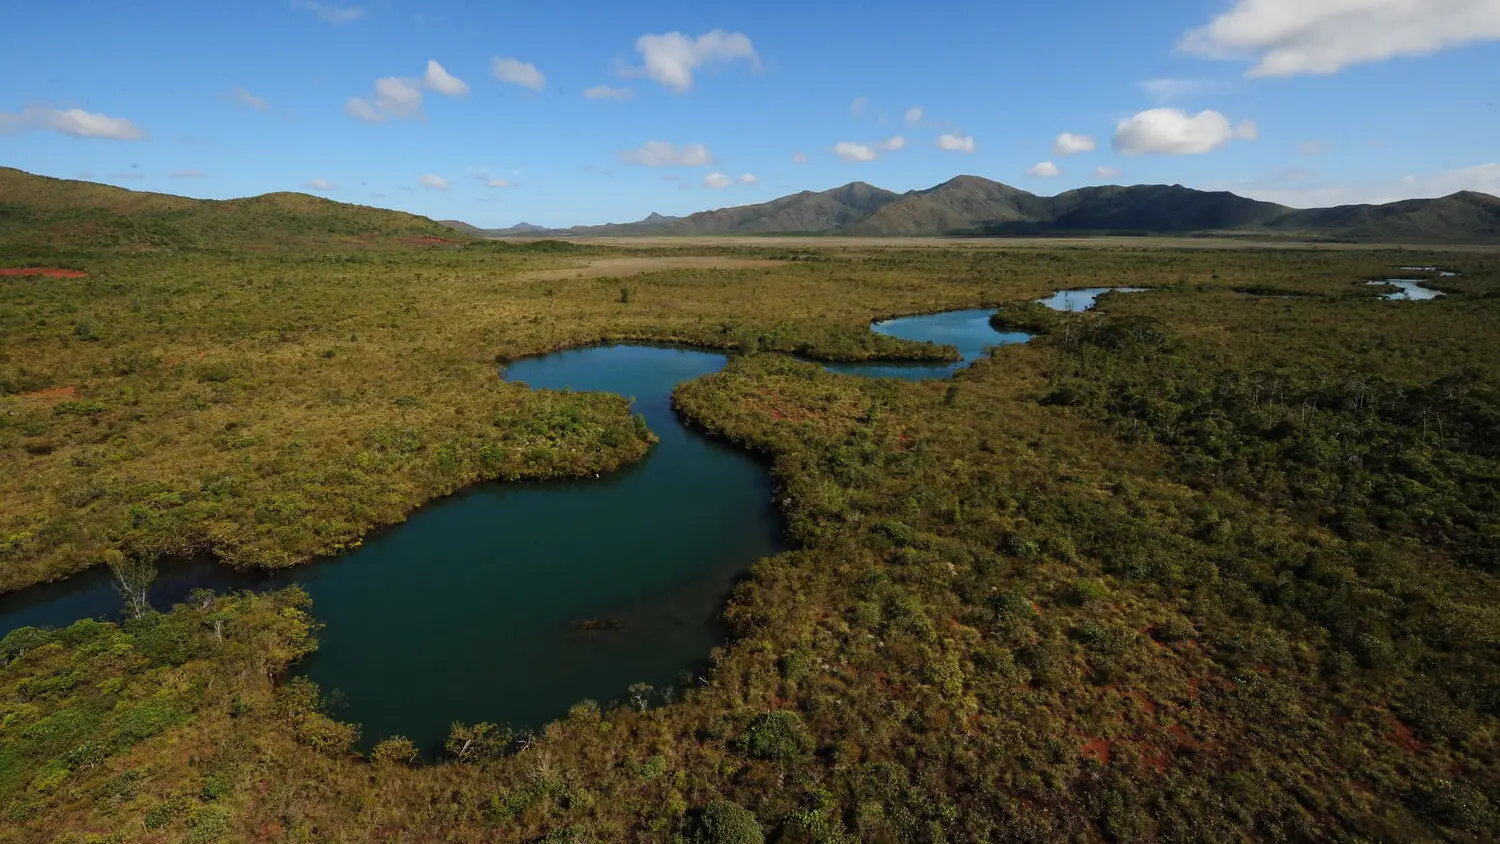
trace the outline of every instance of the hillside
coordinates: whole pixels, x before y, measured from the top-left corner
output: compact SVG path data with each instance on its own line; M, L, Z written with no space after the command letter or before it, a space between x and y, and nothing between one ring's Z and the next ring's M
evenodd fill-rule
M0 168L0 248L24 246L29 252L41 248L212 249L243 246L278 247L351 238L382 240L417 237L452 237L460 224L442 224L408 213L347 204L299 193L276 193L234 200L204 200L128 190L100 184L44 177L9 168Z
M679 219L655 215L636 223L545 229L525 225L480 233L489 236L527 235L564 236L822 234L879 237L958 235L1167 234L1209 233L1322 240L1428 243L1500 243L1500 199L1469 191L1438 199L1408 200L1384 205L1298 210L1225 192L1205 192L1178 185L1101 186L1076 189L1048 198L977 176L959 176L932 188L898 194L861 182L821 192L805 191L764 203L700 212ZM457 230L472 231L466 224L453 224Z

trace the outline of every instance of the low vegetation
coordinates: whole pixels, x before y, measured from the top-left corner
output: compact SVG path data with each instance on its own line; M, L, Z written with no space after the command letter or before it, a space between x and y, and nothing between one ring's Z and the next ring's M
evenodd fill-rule
M564 244L432 246L386 242L283 251L68 252L84 279L0 278L0 452L15 470L0 477L0 578L12 589L110 561L196 547L248 565L285 565L329 552L473 480L605 472L645 453L627 404L618 397L531 390L496 377L503 360L596 340L668 340L743 351L722 372L679 386L673 402L692 423L762 455L773 468L794 551L758 563L725 606L733 637L687 690L621 689L618 703L580 701L565 718L536 732L507 728L503 700L488 723L454 724L444 761L424 761L398 736L356 755L357 726L332 719L321 691L285 671L314 645L317 610L299 593L194 597L169 613L9 634L0 650L0 841L494 841L881 842L1291 840L1482 842L1500 826L1500 463L1500 260L1480 253L1027 248L996 250L728 246L693 252L782 262L744 270L675 268L618 278L534 278L600 257L684 257L687 250L613 250ZM944 381L903 382L831 374L807 358L942 357L950 351L875 338L865 324L878 316L1001 304L999 322L1038 334ZM1442 301L1385 302L1361 283L1402 265L1454 267ZM1107 297L1097 313L1059 316L1022 304L1059 287L1150 286L1152 293ZM1236 291L1273 288L1306 298L1265 298Z

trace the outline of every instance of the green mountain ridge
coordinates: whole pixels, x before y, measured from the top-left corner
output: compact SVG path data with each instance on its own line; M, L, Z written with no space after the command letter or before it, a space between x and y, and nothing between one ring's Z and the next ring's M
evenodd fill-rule
M206 200L130 190L90 182L56 179L0 166L0 247L48 248L209 249L250 246L279 247L346 238L382 240L405 238L452 238L465 225L456 221L441 223L408 213L342 203L301 193L283 192L231 200Z
M881 237L912 236L1040 236L1070 234L1215 234L1348 241L1443 243L1500 243L1500 199L1471 191L1436 199L1416 199L1386 204L1302 210L1222 192L1201 191L1178 185L1099 186L1076 189L1048 198L981 177L962 175L929 189L896 194L860 181L822 192L804 191L764 203L710 210L678 218L651 217L640 222L554 229L523 228L477 231L480 235L583 236L797 234Z

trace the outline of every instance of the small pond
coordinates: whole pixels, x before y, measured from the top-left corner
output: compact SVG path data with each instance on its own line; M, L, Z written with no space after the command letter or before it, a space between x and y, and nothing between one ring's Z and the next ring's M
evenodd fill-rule
M1384 294L1380 297L1387 300L1420 301L1430 300L1445 296L1443 292L1424 287L1422 280L1412 279L1385 279L1369 281L1368 285L1391 286L1398 287L1396 291Z

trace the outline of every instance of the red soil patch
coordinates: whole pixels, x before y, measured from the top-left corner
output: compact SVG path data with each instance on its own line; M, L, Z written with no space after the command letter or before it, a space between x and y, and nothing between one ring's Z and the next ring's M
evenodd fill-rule
M79 278L86 277L87 273L77 270L49 268L0 268L0 277L11 277L34 276L53 278Z
M1408 753L1414 755L1422 751L1425 747L1420 741L1416 739L1411 728L1392 716L1390 720L1391 732L1391 743Z
M30 393L20 394L19 398L33 400L49 404L53 404L63 401L77 401L80 397L77 385L70 385Z
M1083 745L1081 749L1082 754L1086 757L1094 759L1102 766L1108 765L1113 749L1113 741L1101 738L1092 740Z

